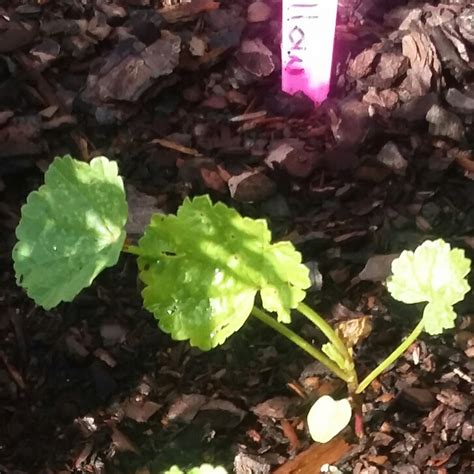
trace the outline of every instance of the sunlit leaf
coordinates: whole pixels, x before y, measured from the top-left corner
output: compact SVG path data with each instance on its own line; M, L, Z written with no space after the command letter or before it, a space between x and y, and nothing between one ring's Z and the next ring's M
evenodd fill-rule
M223 467L219 466L215 467L209 464L202 464L201 466L192 468L192 469L185 471L175 465L168 469L164 474L227 474L227 471Z
M87 287L104 268L114 265L118 260L125 237L124 227L127 219L127 207L122 179L119 175L116 163L104 157L95 158L89 164L75 160L68 156L54 160L45 174L45 184L28 196L27 203L22 207L21 220L16 231L18 241L13 251L14 266L18 283L26 289L28 295L38 304L46 309L50 309L62 301L71 301L83 288Z
M219 466L215 467L209 464L203 464L199 467L196 467L190 470L189 470L187 474L227 474L227 472L223 467Z
M431 335L435 335L442 334L444 330L455 327L456 313L451 305L446 305L441 301L436 300L429 303L426 306L423 313L424 330Z
M213 205L208 196L201 196L184 202L175 215L154 215L141 240L138 249L141 255L138 260L140 277L145 284L143 295L145 307L155 315L161 328L176 340L190 340L191 344L204 350L208 350L223 342L244 324L254 304L256 293L260 292L264 309L276 312L279 321L290 322L290 309L296 307L305 295L304 289L310 286L307 268L301 262L301 256L289 242L271 244L271 235L265 220L256 220L240 216L237 211L221 203Z
M164 474L185 474L183 470L182 470L177 466L176 465L171 467L164 472Z
M350 403L348 399L334 400L330 395L324 395L317 400L313 405L310 410L307 417L307 421L310 434L314 441L325 443L329 441L344 429L349 423L352 415L352 411Z
M452 305L462 300L470 288L465 278L470 270L470 260L465 258L463 249L451 249L450 245L439 238L435 241L426 241L414 251L405 251L396 259L392 263L392 269L393 275L387 280L387 287L393 297L405 303L417 303L426 301L443 300L447 305Z
M470 260L466 258L463 250L456 248L452 250L450 245L439 238L435 241L426 241L413 252L405 250L392 264L393 275L387 281L387 288L395 299L408 303L428 302L423 318L425 330L431 335L439 334L445 329L454 327L455 314L451 306L462 300L470 288L466 278L470 270Z

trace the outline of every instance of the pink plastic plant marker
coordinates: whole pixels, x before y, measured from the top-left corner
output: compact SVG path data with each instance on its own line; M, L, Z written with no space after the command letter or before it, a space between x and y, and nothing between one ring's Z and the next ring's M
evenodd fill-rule
M282 45L282 90L291 94L302 91L316 103L320 103L326 99L329 89L332 61L336 19L338 0L283 0Z

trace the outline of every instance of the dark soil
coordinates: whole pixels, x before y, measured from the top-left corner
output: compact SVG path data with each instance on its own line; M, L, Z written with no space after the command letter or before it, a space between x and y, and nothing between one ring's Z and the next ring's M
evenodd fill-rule
M124 255L117 266L104 272L75 301L46 312L36 306L15 283L11 257L20 210L29 192L41 185L43 173L54 156L68 153L85 161L102 154L119 162L135 220L128 230L134 240L153 211L174 212L185 197L206 193L237 208L244 215L267 218L276 238L290 239L315 269L315 284L308 301L332 323L369 316L373 329L369 337L355 348L358 373L363 377L416 325L421 309L393 302L381 282L387 274L387 259L373 259L416 247L421 241L441 237L474 258L474 10L468 0L422 2L397 0L340 0L330 98L317 108L303 95L288 96L280 92L279 37L281 1L265 0L270 9L248 0L149 1L0 0L0 437L0 473L163 473L173 463L185 467L212 461L238 473L318 473L320 463L331 463L345 473L472 473L474 338L474 299L471 292L457 307L457 327L437 338L425 335L363 394L365 436L358 440L350 426L322 457L312 446L303 420L312 400L325 393L343 393L345 386L278 335L252 319L221 347L206 354L170 339L142 307L135 260ZM324 339L297 314L291 326L318 345ZM302 452L297 465L286 463Z

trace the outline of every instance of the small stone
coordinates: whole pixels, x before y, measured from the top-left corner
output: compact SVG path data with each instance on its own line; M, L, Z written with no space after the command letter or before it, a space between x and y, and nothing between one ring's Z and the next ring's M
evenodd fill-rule
M409 402L415 405L420 408L425 409L430 409L434 407L436 403L435 398L430 390L421 388L413 387L405 387L402 392L403 397Z
M184 99L185 100L189 102L195 103L201 101L203 96L202 90L200 88L197 84L194 84L182 90L182 95Z
M228 103L226 97L224 96L215 95L211 95L211 96L204 100L201 104L204 108L205 107L212 109L220 110L225 109L228 107Z
M201 408L207 401L207 397L200 394L183 394L171 404L166 415L167 420L174 422L185 423L187 424L191 422Z
M320 272L318 263L315 261L309 261L304 263L309 270L309 274L311 285L306 291L321 291L323 283L323 277L321 272Z
M271 197L267 200L263 202L261 207L263 212L269 217L273 220L284 220L288 219L291 215L291 211L287 201L283 195L279 194Z
M228 181L228 186L230 191L231 197L240 202L258 202L267 199L275 193L276 189L276 184L267 176L257 171L248 171L232 177Z
M350 64L347 72L348 76L354 79L361 79L373 72L373 65L376 57L378 53L372 48L363 51L354 58Z
M314 104L312 100L301 92L298 92L293 95L288 94L282 91L280 91L275 94L271 94L265 98L265 105L269 112L275 115L286 117L301 117L308 116L314 109Z
M314 152L309 152L303 149L304 144L298 140L291 141L285 142L279 144L271 150L264 162L272 169L276 167L280 167L289 173L289 175L298 178L307 178L314 170L317 163L317 158Z
M252 412L259 417L267 417L275 419L283 419L286 417L289 407L291 404L291 398L281 396L269 399L251 408Z
M406 169L408 165L407 161L400 152L396 144L392 142L387 142L379 152L377 156L377 160L382 163L389 168L395 173L401 175L405 175Z
M438 105L433 105L428 112L425 119L430 123L429 128L430 134L434 136L440 136L452 139L459 142L464 136L464 127L460 118L456 115L444 109Z
M119 322L105 322L101 325L100 329L100 333L105 347L110 347L120 343L124 341L127 333L125 328L118 323Z
M399 102L399 98L398 93L391 89L386 89L379 91L374 87L369 87L367 93L363 96L362 101L367 104L383 107L389 110L393 110Z
M265 3L258 0L249 5L247 12L247 22L252 23L265 22L270 18L271 14L271 8Z
M96 0L96 4L97 8L105 14L107 18L107 22L112 26L117 26L121 25L128 15L127 10L123 7L112 2L112 4L106 0Z
M474 332L466 330L461 330L456 333L455 338L456 343L460 349L465 350L471 347L474 347Z
M236 55L236 57L243 69L252 75L259 77L268 77L275 69L275 65L272 52L270 50L259 37L251 40L243 40L240 48Z
M449 104L460 112L466 114L470 114L474 113L474 97L469 96L454 88L449 88L446 94L446 100Z
M404 120L410 122L420 122L425 120L427 114L430 109L434 105L438 103L438 99L437 94L432 92L422 97L417 97L401 105L398 109L393 112L393 117L395 118Z
M385 255L375 255L369 258L365 266L358 276L362 280L377 282L378 281L385 281L391 273L391 265L393 260L399 256L399 254L389 254Z
M461 34L466 40L472 44L474 44L474 8L464 8L462 12L456 19Z
M461 438L466 441L468 442L472 442L474 434L473 422L469 421L465 421L462 426L461 431Z
M30 50L30 54L36 58L42 65L47 65L56 59L59 55L61 48L58 42L54 40L49 38L45 38L42 42L34 47Z
M376 79L379 83L379 87L389 87L400 77L407 71L409 65L408 60L405 56L395 53L383 53L381 57L376 69L377 75Z
M270 463L262 456L252 455L241 452L237 454L234 460L234 472L239 473L251 473L266 474L270 474L272 467Z
M207 47L207 42L202 38L198 36L193 36L189 44L189 48L190 52L193 56L201 57L202 56L206 53Z
M104 40L110 34L112 30L111 26L107 24L107 19L104 13L96 12L95 16L89 21L88 28L88 33L94 37L100 40Z
M9 110L4 110L6 111L0 111L0 127L6 124L15 114L13 111Z
M466 412L472 406L473 402L473 397L467 394L462 393L452 389L444 389L436 396L437 400L446 405L458 410Z

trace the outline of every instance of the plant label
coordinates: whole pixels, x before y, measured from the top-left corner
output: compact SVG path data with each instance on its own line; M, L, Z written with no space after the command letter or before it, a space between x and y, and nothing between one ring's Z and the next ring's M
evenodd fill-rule
M282 5L283 9L282 30L282 90L292 95L299 91L303 92L316 103L320 103L326 99L329 89L332 61L337 9L338 0L283 0Z

